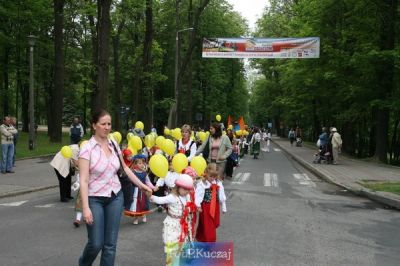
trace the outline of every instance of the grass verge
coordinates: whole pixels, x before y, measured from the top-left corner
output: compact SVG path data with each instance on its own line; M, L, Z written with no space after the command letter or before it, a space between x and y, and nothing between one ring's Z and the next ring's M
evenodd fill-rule
M37 132L36 137L36 145L34 150L29 150L29 133L19 131L18 138L16 148L16 158L19 159L34 157L51 154L55 154L60 150L63 145L69 145L70 142L68 133L63 133L62 138L62 143L53 143L49 141L49 137L47 136L47 132Z
M394 193L400 195L400 182L362 182L362 185L374 191L381 191Z

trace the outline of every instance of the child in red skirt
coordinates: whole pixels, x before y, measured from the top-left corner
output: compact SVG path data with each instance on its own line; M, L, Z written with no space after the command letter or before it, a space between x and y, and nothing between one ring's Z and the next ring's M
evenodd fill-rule
M200 213L198 226L196 236L197 241L202 242L216 242L216 230L220 224L220 208L224 214L226 211L226 198L223 185L219 178L216 163L210 163L207 168L205 174L205 179L200 182L196 185L195 196L195 203Z
M146 196L144 191L140 190L137 186L133 185L133 201L128 211L124 211L124 215L134 217L133 224L137 225L139 221L139 217L142 217L144 224L147 220L146 214L150 213L149 204L149 200ZM132 171L138 178L140 180L152 189L154 189L154 187L150 181L147 171L146 158L143 154L138 154L133 157L133 163L131 166Z

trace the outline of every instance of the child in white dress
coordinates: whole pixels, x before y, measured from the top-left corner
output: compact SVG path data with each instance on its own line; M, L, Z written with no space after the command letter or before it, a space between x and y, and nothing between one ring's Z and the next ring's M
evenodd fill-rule
M157 204L167 204L167 216L163 223L163 241L165 246L166 260L166 265L173 265L174 261L177 260L183 243L187 242L191 242L194 240L193 233L195 221L191 218L196 208L193 202L190 201L189 193L193 188L193 181L191 177L185 174L181 174L175 181L175 186L167 196L159 197L152 195L149 200Z

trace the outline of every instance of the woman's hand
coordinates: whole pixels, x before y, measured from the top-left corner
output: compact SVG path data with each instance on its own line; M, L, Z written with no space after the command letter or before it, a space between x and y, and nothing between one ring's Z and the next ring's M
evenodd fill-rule
M93 224L94 220L93 221L93 216L91 211L90 208L84 208L83 211L83 220L84 220L86 224L91 225Z
M141 188L143 191L152 193L152 189L146 185L144 183Z
M202 212L202 208L201 207L197 207L197 211L200 212Z

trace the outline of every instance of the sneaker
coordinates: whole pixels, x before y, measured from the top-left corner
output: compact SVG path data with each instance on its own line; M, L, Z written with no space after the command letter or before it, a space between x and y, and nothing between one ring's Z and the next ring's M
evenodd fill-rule
M136 225L138 225L139 220L137 219L139 218L134 218L133 220L133 224Z
M145 216L143 216L143 223L146 223L147 221L147 217Z
M9 173L15 173L15 171L11 170L5 172Z
M73 223L73 224L77 229L80 225L80 221L79 220L75 220Z

